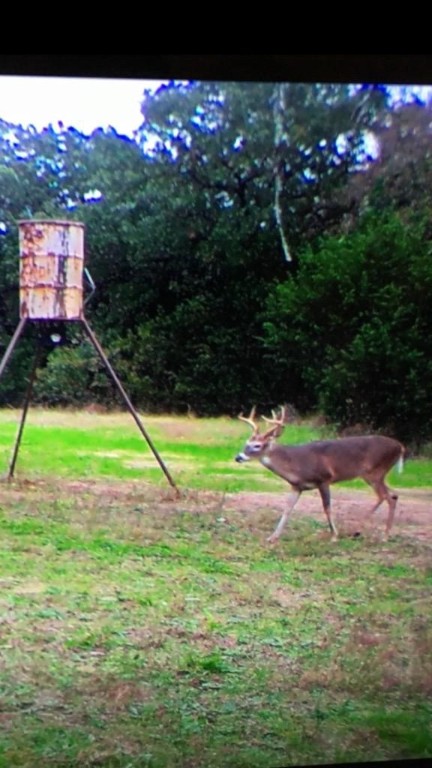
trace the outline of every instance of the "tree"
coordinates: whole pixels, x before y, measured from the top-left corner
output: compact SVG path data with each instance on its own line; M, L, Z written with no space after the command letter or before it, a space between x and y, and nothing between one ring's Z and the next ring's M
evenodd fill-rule
M276 305L275 286L292 284L293 296L297 290L296 272L302 270L299 257L308 241L313 248L317 238L334 226L352 209L352 199L338 194L365 164L365 132L387 99L386 89L343 85L242 83L171 83L143 100L143 124L137 143L99 128L90 137L60 125L40 133L15 127L0 130L7 181L3 208L6 232L0 243L4 256L0 281L16 293L16 218L38 215L73 218L86 223L86 261L98 289L85 309L137 404L150 409L194 409L200 413L233 412L255 400L269 403L286 380L283 357L269 343L268 295ZM297 392L310 374L306 365L290 379ZM56 353L59 369L51 362L44 383L64 366L68 355ZM303 404L312 404L315 390L308 385ZM4 305L0 325L12 311ZM304 340L311 338L305 327Z
M344 427L359 423L366 427L385 431L417 445L432 435L432 400L430 396L432 381L432 328L429 307L432 285L431 250L428 219L420 221L415 217L406 222L392 212L365 215L358 230L342 237L326 237L316 246L305 249L301 256L297 275L276 287L269 299L264 319L266 358L274 373L273 397L278 401L291 400L303 409L318 408L332 421Z
M295 252L306 235L317 232L330 218L330 207L323 211L333 185L341 183L353 167L357 167L364 140L362 121L349 133L348 128L354 106L366 103L365 93L345 87L291 85L284 97L289 105L275 146L275 86L270 84L174 83L163 87L144 104L144 123L141 132L141 146L151 147L151 179L145 193L150 209L142 219L142 251L135 263L137 276L146 272L155 300L150 307L146 288L139 328L131 328L121 348L141 376L135 377L136 393L150 408L157 394L168 406L183 409L190 405L202 411L234 410L267 388L271 373L262 366L261 311L271 285L285 278L289 269L280 241L280 223L275 217L275 177L284 179L279 201L289 240ZM331 216L340 215L340 204L331 211ZM378 96L372 91L368 95L372 105Z
M351 210L341 223L345 231L355 228L359 217L368 209L380 211L390 208L397 210L402 214L416 212L422 214L429 209L430 188L432 183L432 152L430 136L430 127L432 119L432 101L421 102L405 93L405 100L397 103L390 109L380 110L370 124L370 134L374 141L376 157L351 177L341 192L342 196L351 200Z

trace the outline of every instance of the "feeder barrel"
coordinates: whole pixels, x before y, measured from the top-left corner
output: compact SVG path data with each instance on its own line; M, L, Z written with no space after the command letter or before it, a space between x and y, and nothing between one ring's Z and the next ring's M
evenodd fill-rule
M33 219L19 221L20 275L20 316L35 320L76 320L81 318L83 313L84 226L81 222Z

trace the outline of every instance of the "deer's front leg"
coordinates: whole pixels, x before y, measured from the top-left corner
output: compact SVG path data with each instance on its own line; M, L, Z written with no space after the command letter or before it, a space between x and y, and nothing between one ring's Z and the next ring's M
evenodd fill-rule
M280 536L285 526L291 512L299 498L301 493L299 490L293 488L288 498L288 506L282 515L276 528L274 532L268 537L267 541L270 543L275 543Z

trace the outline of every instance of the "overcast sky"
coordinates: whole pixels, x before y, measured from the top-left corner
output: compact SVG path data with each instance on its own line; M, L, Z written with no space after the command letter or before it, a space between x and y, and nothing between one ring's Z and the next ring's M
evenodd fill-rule
M84 133L90 134L95 128L113 126L118 133L132 136L142 121L140 106L145 88L157 88L162 81L156 80L71 78L12 76L0 75L0 119L15 124L27 125L32 124L39 130L50 124L56 125L60 120L67 127L72 126ZM415 91L424 98L431 93L430 87L416 87ZM393 91L396 99L400 89L396 87Z
M91 133L94 128L113 126L117 132L131 136L142 122L140 106L144 89L149 87L156 88L161 82L154 80L137 80L8 76L0 76L0 119L16 124L28 125L32 124L39 130L51 123L55 125L60 121L85 133Z

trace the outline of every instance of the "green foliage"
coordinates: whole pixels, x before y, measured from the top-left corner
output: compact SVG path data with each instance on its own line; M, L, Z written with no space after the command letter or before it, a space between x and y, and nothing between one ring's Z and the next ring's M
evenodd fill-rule
M429 307L432 285L432 272L430 266L431 245L427 238L428 220L402 222L395 214L367 215L357 231L344 237L323 239L316 247L305 250L301 257L297 276L276 287L268 303L268 312L264 320L268 360L275 367L279 388L284 365L287 378L287 389L275 391L279 398L291 399L308 408L318 404L328 418L343 427L359 423L373 429L384 430L416 445L430 436L432 425L432 402L429 395L432 384L432 328Z
M21 403L26 391L30 372L34 355L34 344L31 339L21 338L18 342L5 370L0 380L0 405L17 405ZM0 333L1 346L0 347L0 360L8 346L15 328L11 327ZM8 334L6 330L10 331Z
M34 398L36 403L58 406L76 406L80 404L107 401L112 394L112 389L105 373L101 369L101 364L95 351L87 342L78 346L65 347L61 346L52 351L45 368L39 369L34 389Z

